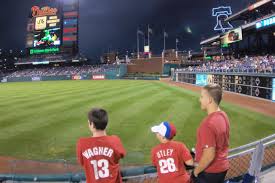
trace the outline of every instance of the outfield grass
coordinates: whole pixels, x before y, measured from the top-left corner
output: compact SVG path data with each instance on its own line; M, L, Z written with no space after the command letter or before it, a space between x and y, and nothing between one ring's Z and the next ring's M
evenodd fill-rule
M200 122L206 114L200 111L198 98L198 94L178 88L169 86L163 83L155 81L71 81L15 83L0 84L0 155L29 159L49 160L56 159L74 159L75 155L75 145L78 138L90 135L87 125L87 111L92 107L104 107L109 113L110 122L108 128L108 133L120 136L129 154L123 162L125 164L130 164L134 163L141 164L150 162L150 149L158 143L154 135L150 133L150 127L162 121L167 120L174 122L178 130L178 133L175 139L185 142L189 148L194 147L196 130ZM226 103L222 103L222 108L228 113L231 123L231 147L236 147L258 139L274 133L275 129L275 119L243 109L234 105Z

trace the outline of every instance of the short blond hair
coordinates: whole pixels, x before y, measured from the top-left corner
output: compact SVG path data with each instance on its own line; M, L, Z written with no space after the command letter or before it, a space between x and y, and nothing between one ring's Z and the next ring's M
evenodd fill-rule
M220 105L221 99L222 101L222 96L223 92L221 87L219 86L221 85L215 84L209 84L203 87L203 90L204 88L213 99L216 104L219 105Z

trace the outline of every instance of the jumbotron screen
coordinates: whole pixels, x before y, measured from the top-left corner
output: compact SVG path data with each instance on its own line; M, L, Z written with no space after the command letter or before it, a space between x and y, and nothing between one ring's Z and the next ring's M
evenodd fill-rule
M58 49L61 45L62 43L62 39L61 18L61 13L60 8L56 8L59 6L52 6L54 7L47 6L43 6L41 7L37 6L33 6L31 9L31 14L28 26L27 44L26 47L33 51L32 54L37 53L44 53L43 50L46 49L50 50L54 48L60 50ZM36 51L38 52L33 52Z
M47 47L56 46L60 46L61 42L60 33L60 28L55 28L51 29L45 29L41 31L37 32L35 32L34 37L34 43L33 47Z

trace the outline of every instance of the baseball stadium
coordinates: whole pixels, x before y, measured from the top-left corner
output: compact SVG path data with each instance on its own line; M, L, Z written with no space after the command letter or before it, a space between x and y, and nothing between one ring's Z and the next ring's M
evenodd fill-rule
M80 36L81 3L77 0L57 1L38 4L29 7L26 36L25 51L17 53L0 49L0 182L86 182L85 171L78 162L76 154L76 145L79 138L92 136L88 126L87 113L94 107L105 109L108 113L107 135L115 135L119 137L126 151L126 156L119 161L121 174L123 182L158 182L157 168L151 164L151 149L159 143L151 131L151 127L163 121L170 121L176 126L177 132L174 140L184 143L191 152L195 150L198 127L207 114L201 110L200 98L202 87L211 84L219 85L223 91L223 97L220 107L227 115L230 121L230 139L228 156L229 166L224 183L250 183L254 182L275 183L275 2L271 0L260 0L243 7L239 12L231 12L231 8L223 6L212 9L212 15L218 18L214 36L203 39L198 45L199 51L186 51L178 49L165 49L165 40L169 38L167 33L163 31L164 48L160 54L154 52L150 47L153 26L147 25L144 30L139 29L132 34L137 40L135 49L129 57L114 51L102 54L100 64L92 64L79 48ZM140 48L141 38L144 38L144 47ZM194 167L186 167L190 173Z

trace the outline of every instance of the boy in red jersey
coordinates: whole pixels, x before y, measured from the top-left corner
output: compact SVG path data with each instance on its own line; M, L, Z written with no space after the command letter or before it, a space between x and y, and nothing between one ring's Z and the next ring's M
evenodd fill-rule
M82 138L79 139L77 145L77 157L79 162L84 169L85 170L86 180L87 183L98 183L96 182L105 183L122 183L122 179L120 173L119 160L125 156L126 152L118 136L108 136L105 129L108 123L108 116L107 112L103 109L93 108L88 114L88 118L89 128L92 133L92 137Z
M174 125L170 123L166 122L162 122L160 125L152 127L151 131L156 134L157 139L162 143L153 148L151 152L152 164L157 167L158 177L158 183L190 183L190 176L187 172L184 164L191 166L193 166L193 160L191 155L189 151L186 146L182 143L172 140L176 133L176 129Z

